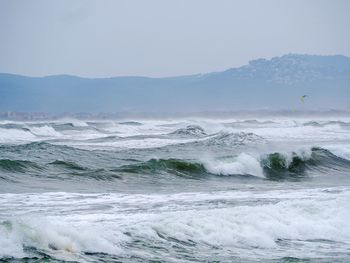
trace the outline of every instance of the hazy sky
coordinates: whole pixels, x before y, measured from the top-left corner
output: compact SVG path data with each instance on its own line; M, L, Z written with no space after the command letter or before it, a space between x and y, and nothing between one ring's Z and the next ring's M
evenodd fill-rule
M168 76L218 71L246 64L249 60L260 57L269 58L287 53L340 54L350 56L350 0L244 0L240 1L228 0L119 0L104 1L72 0L40 0L34 1L0 0L0 72L14 73L35 76L58 74L68 74L92 77L119 76L123 75Z

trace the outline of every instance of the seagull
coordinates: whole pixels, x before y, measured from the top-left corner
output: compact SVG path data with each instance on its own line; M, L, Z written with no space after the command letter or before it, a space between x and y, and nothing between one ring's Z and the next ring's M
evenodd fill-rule
M302 103L304 103L304 99L309 95L305 95L301 96L300 100L301 100Z

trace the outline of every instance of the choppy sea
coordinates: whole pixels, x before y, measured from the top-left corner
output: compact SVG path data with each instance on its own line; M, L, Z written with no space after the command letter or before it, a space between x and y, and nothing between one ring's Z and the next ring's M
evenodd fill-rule
M68 119L28 122L0 121L0 262L276 262L350 262L350 118L322 117L272 117L262 118L188 118L109 120L86 120Z

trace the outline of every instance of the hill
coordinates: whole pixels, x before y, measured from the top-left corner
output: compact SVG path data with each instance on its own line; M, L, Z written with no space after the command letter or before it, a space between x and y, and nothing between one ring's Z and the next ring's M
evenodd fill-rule
M250 61L248 65L237 68L232 68L222 72L163 78L129 77L97 78L93 79L64 75L41 77L28 77L10 74L0 74L0 111L14 111L63 112L118 112L122 111L135 112L178 112L267 109L271 110L286 109L350 109L350 58L341 55L327 56L290 54L270 59L259 59ZM302 104L299 99L304 94L308 95L306 103Z

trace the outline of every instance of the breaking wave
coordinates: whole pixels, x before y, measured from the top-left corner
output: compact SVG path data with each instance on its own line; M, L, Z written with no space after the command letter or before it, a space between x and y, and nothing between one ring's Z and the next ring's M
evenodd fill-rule
M198 161L173 159L152 159L148 161L120 167L116 171L131 173L142 173L153 174L161 172L166 172L171 174L192 176L205 175L220 175L222 176L247 175L274 180L287 179L293 179L306 176L309 170L317 169L324 172L328 169L338 169L350 170L350 161L346 159L337 156L325 149L319 148L313 148L309 151L285 153L276 153L263 154L257 157L246 153L242 153L237 156L219 159Z
M194 248L202 253L213 248L220 248L220 254L226 252L225 248L242 252L247 249L263 253L274 247L279 250L275 253L281 253L284 242L296 241L295 246L303 242L309 243L317 240L332 241L330 248L334 249L334 245L343 246L350 238L349 217L349 191L339 193L329 198L325 198L325 193L319 190L301 191L296 190L284 192L269 191L262 195L255 196L248 192L230 193L226 192L164 195L129 195L107 194L88 196L65 193L33 195L28 201L32 201L41 198L55 203L60 216L53 216L45 218L19 218L0 221L0 256L5 259L21 258L33 254L40 259L34 262L44 261L43 255L56 257L65 256L75 262L75 256L93 253L104 253L126 258L120 261L129 262L131 252L136 248L146 251L151 246L166 251L168 262L172 261L170 256L171 252L178 250L190 251ZM108 202L108 207L96 207L97 211L86 214L76 214L76 206L80 206L85 198L94 204L98 204L103 200ZM127 203L129 207L139 210L140 204L154 208L137 216L119 205ZM225 206L225 200L229 203L253 199L255 206L241 203L233 208ZM201 209L183 209L194 204L205 206ZM61 218L67 212L74 212L74 217ZM33 203L29 209L41 209L40 204ZM307 249L319 252L319 246L313 247L307 246ZM283 198L278 203L270 202L275 198L279 198L282 194ZM300 252L289 247L285 253ZM258 203L262 199L268 199L268 203ZM21 201L28 197L17 196ZM111 258L107 258L106 262L112 262ZM232 259L232 255L228 254L228 258ZM204 263L205 257L199 261Z
M340 151L339 147L326 149L317 147L288 152L274 152L260 153L247 151L235 155L212 158L185 159L179 158L164 158L142 161L134 159L131 163L127 160L125 165L113 165L115 158L113 153L100 152L78 149L69 146L52 144L44 142L34 142L29 144L15 145L0 145L0 153L9 153L20 158L6 158L0 159L0 170L4 173L27 173L43 179L50 173L56 180L69 178L73 180L78 176L80 181L86 179L111 180L134 174L141 174L153 176L166 175L201 179L210 176L250 176L272 180L290 180L306 178L316 172L321 175L327 175L336 173L345 174L350 171L349 152ZM261 140L258 135L248 133L220 134L200 143L235 144L243 144L248 141ZM103 153L102 161L108 165L98 165L99 160L95 162L90 158L96 158ZM30 161L20 159L24 155L33 157ZM64 158L69 153L70 159ZM132 157L134 152L130 152Z

